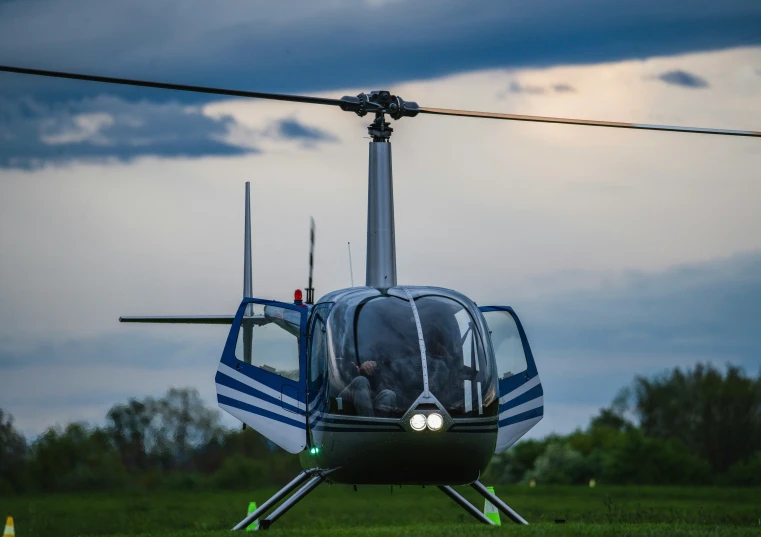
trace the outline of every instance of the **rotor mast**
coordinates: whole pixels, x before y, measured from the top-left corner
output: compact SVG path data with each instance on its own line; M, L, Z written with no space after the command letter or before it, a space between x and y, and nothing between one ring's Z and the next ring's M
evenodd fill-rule
M367 128L372 140L369 144L367 243L366 274L366 285L370 287L389 288L397 285L392 159L390 138L393 131L384 115L388 114L394 119L399 119L404 116L416 116L420 108L416 103L404 101L386 91L375 91L368 94L361 94L356 97L343 97L341 108L346 111L353 111L360 116L366 115L368 111L375 112L375 119Z
M397 286L393 184L392 167L392 158L390 138L393 129L389 127L382 112L377 112L375 121L367 127L372 140L369 144L367 247L366 272L366 285L372 287L388 288Z

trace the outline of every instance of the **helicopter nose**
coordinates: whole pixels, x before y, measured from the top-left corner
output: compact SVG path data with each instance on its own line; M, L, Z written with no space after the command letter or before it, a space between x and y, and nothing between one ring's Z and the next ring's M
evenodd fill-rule
M453 420L443 408L436 404L428 403L421 401L411 407L403 417L401 421L403 426L409 431L419 433L427 431L432 432L439 432L447 430L453 424Z
M412 430L417 432L424 431L426 428L432 431L440 431L444 425L444 418L440 413L436 412L426 414L420 413L416 413L411 416L409 420L409 425Z

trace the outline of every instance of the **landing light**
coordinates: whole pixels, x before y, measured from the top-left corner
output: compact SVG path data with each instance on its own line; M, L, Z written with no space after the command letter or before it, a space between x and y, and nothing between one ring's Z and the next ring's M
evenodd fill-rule
M418 431L425 429L426 425L426 419L425 415L421 414L414 414L410 420L410 425L413 430Z
M429 429L433 431L436 431L442 428L443 423L443 419L441 415L437 413L433 413L428 416L426 421Z

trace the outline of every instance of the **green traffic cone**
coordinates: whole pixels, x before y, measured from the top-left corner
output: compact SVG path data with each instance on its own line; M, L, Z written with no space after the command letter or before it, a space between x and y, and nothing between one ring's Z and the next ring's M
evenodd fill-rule
M257 531L259 528L259 520L257 519L247 526L246 531ZM248 510L248 514L250 514L257 510L257 506L256 502L250 502L249 505Z
M500 516L497 508L487 499L485 499L484 510L484 514L497 526L501 526ZM495 494L493 487L490 486L486 488L493 494Z

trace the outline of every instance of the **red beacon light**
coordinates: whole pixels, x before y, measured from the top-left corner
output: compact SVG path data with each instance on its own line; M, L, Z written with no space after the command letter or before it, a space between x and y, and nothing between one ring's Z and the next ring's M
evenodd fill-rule
M303 303L303 294L301 289L296 289L294 292L294 303L297 305L302 305Z

